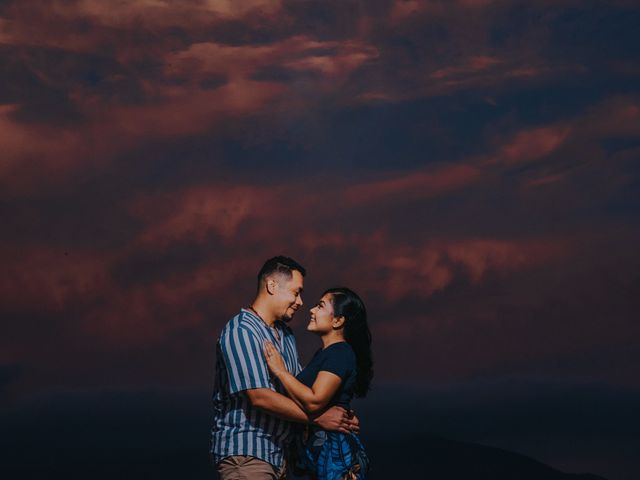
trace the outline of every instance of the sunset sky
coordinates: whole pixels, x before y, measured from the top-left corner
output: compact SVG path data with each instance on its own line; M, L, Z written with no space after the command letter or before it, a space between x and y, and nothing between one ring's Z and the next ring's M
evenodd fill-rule
M215 340L224 322L253 299L256 273L265 259L278 254L292 256L308 269L303 300L310 308L325 288L342 283L359 292L367 304L374 341L378 401L393 402L392 385L423 391L477 391L476 385L548 385L616 392L610 408L640 392L640 4L630 0L279 1L275 0L70 0L64 1L0 0L0 262L0 405L16 407L47 393L139 388L212 389ZM571 455L543 458L556 466L623 479L630 470L608 469L606 457L595 463L588 447ZM307 309L291 322L306 361L319 344L305 329ZM637 415L625 435L640 444ZM523 387L520 401L535 403L534 387ZM512 449L537 455L536 445L521 443ZM604 435L596 425L590 433L596 441Z

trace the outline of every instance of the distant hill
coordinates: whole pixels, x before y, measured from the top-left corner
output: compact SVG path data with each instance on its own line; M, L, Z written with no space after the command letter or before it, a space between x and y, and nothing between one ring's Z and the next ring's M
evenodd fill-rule
M75 447L69 443L67 435L72 432L67 429L43 431L29 442L23 435L20 444L2 446L7 458L0 467L0 478L26 480L64 478L89 478L99 480L152 478L158 480L178 478L182 479L215 478L215 472L209 462L206 441L201 445L193 445L193 439L182 435L167 437L167 448L148 446L144 444L122 446L130 442L132 436L125 425L120 425L123 443L113 441L112 433L100 442L100 429L88 431L79 430ZM569 474L561 472L526 456L495 448L434 437L421 436L410 438L369 439L367 446L372 465L368 480L399 479L476 480L604 480L603 477L587 474ZM56 445L56 433L64 433L66 446ZM181 439L186 445L181 448L178 444Z
M604 480L603 477L590 474L567 474L523 455L500 449L476 444L456 441L436 437L414 435L406 438L398 437L369 439L366 446L371 458L371 470L368 479L379 480L390 478L417 478L444 480L590 480Z
M216 475L208 456L210 419L210 405L206 395L178 396L145 392L136 395L99 391L88 395L66 395L53 398L44 398L0 412L0 480L71 479L114 480L139 479L214 479ZM371 460L371 470L367 480L405 479L458 480L604 480L596 475L563 473L531 458L501 449L446 439L421 433L387 435L382 422L374 428L365 429L362 437Z

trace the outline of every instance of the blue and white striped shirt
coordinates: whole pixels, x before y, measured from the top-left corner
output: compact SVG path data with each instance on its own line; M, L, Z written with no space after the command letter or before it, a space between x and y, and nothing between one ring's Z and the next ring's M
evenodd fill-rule
M212 430L212 445L211 452L216 463L228 456L237 455L252 456L263 460L277 467L283 465L284 451L290 440L292 432L292 424L256 408L252 406L245 392L250 389L267 388L286 395L281 383L271 378L263 353L264 340L270 340L283 356L287 369L296 376L301 370L293 332L284 322L278 321L270 328L256 314L243 308L240 313L231 319L223 329L217 343L216 378L213 398L214 412L214 424Z

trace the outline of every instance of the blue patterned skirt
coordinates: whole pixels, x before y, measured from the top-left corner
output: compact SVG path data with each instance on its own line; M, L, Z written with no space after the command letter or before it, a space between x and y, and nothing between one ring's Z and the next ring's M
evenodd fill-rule
M300 435L296 448L294 470L300 473L304 472L317 480L364 480L370 464L363 446L357 435L338 432L326 431L312 426L308 433L306 441Z

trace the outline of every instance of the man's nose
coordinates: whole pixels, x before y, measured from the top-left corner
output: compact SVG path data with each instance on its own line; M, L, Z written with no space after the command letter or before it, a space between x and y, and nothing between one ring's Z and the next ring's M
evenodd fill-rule
M302 306L303 304L302 296L300 296L302 295L298 296L296 303L299 305L297 306Z

